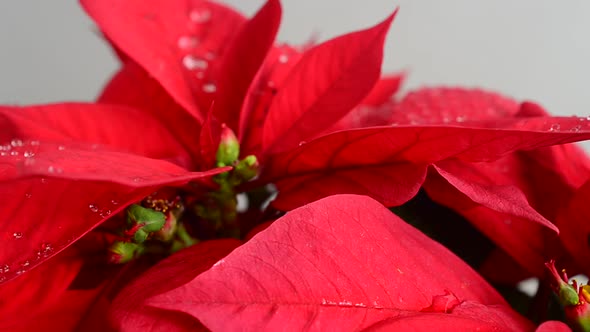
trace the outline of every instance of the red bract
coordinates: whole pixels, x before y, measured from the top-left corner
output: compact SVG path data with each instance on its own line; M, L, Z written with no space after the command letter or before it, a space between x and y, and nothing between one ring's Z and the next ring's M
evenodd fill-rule
M429 89L410 94L398 103L390 103L385 96L398 90L400 78L395 76L378 82L384 37L394 15L375 27L336 38L303 51L285 46L270 46L280 18L280 7L276 1L269 1L252 19L244 21L227 13L227 9L208 2L193 2L182 8L174 2L154 1L150 2L128 1L123 5L109 5L110 2L82 1L88 11L108 37L130 56L125 67L133 67L135 61L158 80L179 105L185 106L184 90L192 90L197 103L202 106L200 115L193 115L198 123L205 118L204 109L211 109L211 120L206 122L201 137L202 162L211 167L212 154L219 139L217 126L224 123L235 132L240 141L242 155L255 154L261 162L261 173L257 184L276 183L280 194L273 204L276 208L287 210L331 194L344 193L367 194L390 206L402 204L414 196L430 173L426 188L435 200L443 201L431 183L439 177L440 194L456 188L459 196L444 203L467 215L458 204L462 196L489 211L490 218L468 217L485 233L530 270L538 273L546 256L558 248L545 252L519 240L518 233L503 226L496 227L500 219L521 218L523 225L519 230L536 229L535 234L556 228L546 219L554 216L536 212L543 204L530 205L528 192L512 177L503 183L476 182L478 187L461 185L473 182L474 163L491 162L515 152L590 138L589 125L582 119L549 117L529 107L520 108L515 101L495 94L457 89ZM146 85L139 77L126 74L124 69L106 91L114 91L116 85L122 98L110 92L108 101L130 103L125 94L137 95L136 87ZM468 172L448 170L455 158L467 163ZM230 34L222 18L227 16L237 28ZM186 66L185 58L196 57L202 66ZM207 41L185 47L187 38ZM247 63L241 60L246 47L249 55ZM178 75L189 78L180 86ZM121 79L128 81L127 88L116 82ZM155 91L149 98L163 99ZM509 198L510 206L497 202ZM212 49L216 57L204 57ZM496 229L506 229L504 236Z
M185 285L146 301L148 305L187 313L197 318L207 327L213 330L238 330L254 331L283 329L316 331L346 329L402 330L435 328L439 330L500 330L521 331L532 330L532 326L510 309L501 296L469 267L443 247L402 221L377 202L367 197L348 195L330 197L292 211Z
M588 177L590 162L574 147L557 145L590 138L590 123L584 118L551 118L539 107L482 91L444 88L418 90L397 101L390 100L401 83L401 75L379 79L384 39L395 13L373 27L344 35L306 49L273 44L281 18L280 1L269 0L250 20L219 4L200 0L81 0L117 52L123 65L102 93L97 104L72 103L19 108L0 107L0 213L9 221L0 233L4 245L0 261L0 279L20 278L0 288L2 295L13 296L21 285L38 283L50 265L27 271L54 255L55 274L48 278L49 289L32 288L17 301L3 302L3 327L15 327L14 313L23 312L40 295L46 301L28 314L49 322L75 303L79 317L52 323L56 328L146 330L192 330L206 326L213 329L322 329L345 326L354 329L531 329L479 275L450 253L387 211L383 206L403 205L423 187L432 199L459 212L529 272L538 274L549 255L565 259L585 248L583 236L574 233L579 221L569 223L568 209L559 222L569 255L559 241L554 221L560 207ZM258 211L272 182L280 191L272 207L287 211L337 193L364 194L376 199L348 195L328 198L293 211L264 230L209 269L210 265L240 245L237 240L204 241L153 266L155 260L204 239L238 235L261 222L277 218L276 210ZM111 262L129 263L123 268L98 274L95 254L103 253L110 236L120 236L108 246ZM237 195L246 190L255 203L238 220ZM140 247L153 256L139 261L138 245L158 237L168 247ZM199 186L228 168L208 170L215 166L233 166L233 171L214 177L218 186ZM179 219L185 209L192 223L185 226ZM161 187L182 187L184 197ZM583 199L577 197L570 203L574 212ZM178 234L183 245L168 241ZM62 250L76 241L75 249Z
M564 205L561 212L555 221L561 231L560 236L563 244L584 274L590 274L590 268L587 263L590 258L590 225L587 220L590 216L590 208L588 205L588 200L590 197L590 181L588 181L577 191L568 204Z
M25 303L17 305L13 300L2 304L2 326L9 326L25 318L24 312L33 315L58 298L78 272L80 264L62 264L56 260L50 265L43 265L43 270L34 270L31 277L28 271L61 251L107 219L161 187L168 186L180 186L192 181L201 181L226 169L204 172L192 172L178 165L191 165L188 155L171 133L152 118L133 109L122 107L81 104L58 104L32 107L0 107L1 127L8 129L1 134L2 142L0 154L0 212L7 220L0 233L3 247L0 253L0 281L5 282L22 274L21 284L43 284L43 288L25 287L31 292L31 297L19 296ZM11 293L23 287L18 281L1 286L0 291ZM52 271L51 277L34 273L48 270ZM67 277L57 273L61 264ZM16 305L17 315L7 314ZM39 303L39 298L47 299L47 303ZM35 305L37 310L26 308Z

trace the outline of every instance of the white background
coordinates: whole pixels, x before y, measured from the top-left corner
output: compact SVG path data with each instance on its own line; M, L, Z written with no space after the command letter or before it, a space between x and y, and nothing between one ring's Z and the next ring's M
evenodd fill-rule
M335 0L283 0L284 16L279 39L299 44L315 33L319 33L322 40L347 32L376 24L399 6L400 11L387 38L384 71L409 70L408 87L439 84L485 87L519 98L539 101L553 113L564 115L590 115L590 100L587 96L590 53L590 19L590 1L576 0L560 3L547 0L496 0L492 1L452 0L437 1ZM64 100L91 100L111 74L116 70L117 65L108 48L96 34L93 25L74 0L0 0L0 103L21 104L40 103ZM262 4L261 0L226 0L250 15Z

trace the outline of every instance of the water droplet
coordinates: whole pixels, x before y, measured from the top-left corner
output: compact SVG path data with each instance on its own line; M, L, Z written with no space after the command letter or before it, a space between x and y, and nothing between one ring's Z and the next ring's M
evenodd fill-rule
M27 260L22 263L21 264L22 267L28 267L30 264L31 263Z
M11 150L12 146L10 144L6 144L1 146L0 145L0 150L7 151Z
M97 213L99 210L97 206L93 204L89 204L89 208L93 213Z
M23 144L22 140L18 139L13 139L10 144L14 147L19 147L23 146Z
M49 243L45 243L41 245L41 249L37 252L37 257L40 258L45 258L49 256L53 253L54 249L52 245Z
M142 180L138 177L134 177L136 178L133 178L133 182L137 183L141 181Z
M342 301L338 303L340 306L351 307L353 305L352 302L346 301Z
M586 120L590 121L590 115L586 117Z
M30 193L26 193L25 196L27 199L31 198L32 196L32 194Z
M278 62L283 64L288 62L289 61L289 57L285 54L281 54L278 58Z
M18 154L18 151L11 151L10 154L12 156L18 156L19 152Z
M181 36L178 40L178 47L182 49L189 49L194 48L198 45L199 41L196 37L192 36Z
M40 180L42 184L47 184L48 180L44 178L40 178L42 179Z
M465 121L466 120L466 116L457 116L455 120L455 121L460 123Z
M573 127L570 130L570 131L575 132L579 132L581 130L582 126L581 125L577 125Z
M552 124L549 130L551 132L559 131L560 129L560 125L558 124Z
M40 142L36 140L32 140L34 141L30 141L30 145L33 146L39 146L40 144Z
M3 151L1 151L0 154L0 156L6 156L9 154L7 152Z
M3 276L1 277L0 278L0 283L2 283L6 281L7 279L7 278Z
M202 90L207 93L212 93L216 92L217 88L215 84L211 83L207 83L202 85Z
M62 145L58 146L57 150L58 149L60 151L64 151L66 149L65 146L60 146Z
M16 275L20 275L26 272L26 270L24 269L20 269L16 271Z
M55 171L55 167L53 166L49 166L47 169L48 172L50 173L54 173Z
M192 22L200 24L205 23L210 20L211 16L211 12L207 9L203 8L199 9L196 9L192 10L189 14L189 18Z
M198 71L200 72L197 72L195 76L196 76L197 79L203 79L205 75L206 74L202 71Z
M184 67L189 70L198 70L196 69L202 70L207 69L209 63L205 60L194 56L189 54L183 57L182 62Z
M2 264L4 265L0 265L0 273L8 273L10 271L10 267L6 264Z
M30 158L34 156L35 154L34 152L30 151L25 151L23 155L24 155L25 158Z
M105 210L101 210L100 214L99 214L101 218L105 218L111 215L111 210L107 209L103 209Z
M111 201L112 206L113 205L118 205L119 203L117 200L113 199Z
M13 236L15 239L19 239L23 238L23 233L21 232L15 232L14 231Z
M298 145L301 146L305 145L306 143L306 141L300 141Z

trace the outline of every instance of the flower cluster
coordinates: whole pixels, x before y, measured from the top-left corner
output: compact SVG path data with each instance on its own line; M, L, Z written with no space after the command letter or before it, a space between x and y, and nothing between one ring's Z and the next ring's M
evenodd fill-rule
M399 96L403 74L381 75L384 40L396 12L377 25L318 44L295 46L274 43L282 15L279 0L269 0L250 19L221 4L204 0L80 0L118 56L122 65L95 102L0 107L0 248L0 329L15 331L48 330L152 331L235 330L428 330L569 331L566 322L576 329L590 330L589 286L574 284L556 270L554 260L570 272L590 274L590 205L590 161L578 147L567 143L590 139L590 120L585 117L553 117L533 101L520 102L492 92L456 87L424 88ZM530 277L540 278L540 288L534 299L517 292L516 283ZM557 296L545 291L551 284Z

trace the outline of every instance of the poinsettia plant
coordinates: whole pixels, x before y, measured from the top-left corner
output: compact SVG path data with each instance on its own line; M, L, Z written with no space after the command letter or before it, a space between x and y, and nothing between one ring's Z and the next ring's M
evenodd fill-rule
M571 273L590 273L588 208L585 203L590 194L590 160L573 142L590 139L590 121L585 117L553 117L533 101L520 102L493 92L456 87L422 88L399 97L403 74L381 75L384 40L396 12L377 25L318 44L291 46L274 42L282 16L279 0L269 0L250 19L221 4L202 0L80 0L118 56L122 65L95 102L0 107L0 214L4 217L0 231L0 328L13 331L50 330L144 331L241 330L442 330L561 331L590 329L590 286L573 283L556 265ZM540 279L539 289L533 298L519 292L516 284L530 276Z

